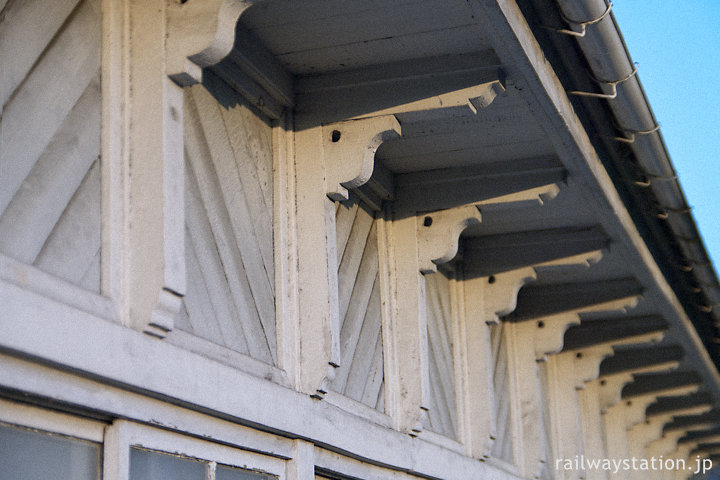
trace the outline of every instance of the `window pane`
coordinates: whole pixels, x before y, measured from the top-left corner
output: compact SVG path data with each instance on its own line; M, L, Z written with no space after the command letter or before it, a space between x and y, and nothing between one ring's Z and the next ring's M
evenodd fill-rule
M130 480L205 480L206 463L197 460L180 457L167 454L132 448L130 456Z
M38 480L42 479L63 480L95 480L99 479L100 446L90 442L73 439L57 435L22 428L0 425L0 479L17 480Z
M216 480L274 480L277 478L272 475L260 473L233 467L222 465L217 465L216 474Z

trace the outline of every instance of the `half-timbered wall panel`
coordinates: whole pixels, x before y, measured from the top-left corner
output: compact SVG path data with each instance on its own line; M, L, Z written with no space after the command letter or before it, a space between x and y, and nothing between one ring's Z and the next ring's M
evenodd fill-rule
M220 346L245 354L269 364L276 364L275 308L274 295L272 180L272 134L270 125L219 81L209 86L197 86L187 89L185 97L186 197L186 255L188 284L179 328Z
M497 429L496 439L492 449L492 456L508 462L513 462L512 425L509 381L511 376L508 367L508 357L506 337L508 333L503 323L490 326L491 348L491 364L495 403L493 412L496 419Z
M457 414L454 359L453 348L452 308L450 297L450 280L441 273L425 275L426 287L426 303L428 338L430 408L428 415L428 429L453 439L457 437Z
M39 268L44 271L92 291L100 291L101 211L100 146L101 98L100 90L101 24L100 2L96 0L61 0L50 2L42 0L15 0L7 3L0 18L0 54L2 74L0 78L0 100L2 107L0 118L0 253Z
M380 411L384 411L384 378L380 288L378 276L379 264L377 231L375 215L368 206L351 196L350 200L337 204L336 221L338 264L338 283L339 315L341 320L340 339L341 362L331 386L332 390L345 395Z

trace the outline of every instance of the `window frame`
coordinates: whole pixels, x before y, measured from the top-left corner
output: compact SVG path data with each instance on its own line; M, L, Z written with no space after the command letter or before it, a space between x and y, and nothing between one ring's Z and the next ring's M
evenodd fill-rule
M103 445L104 435L106 424L102 422L29 405L8 400L0 399L0 423L13 427L28 428L44 433L60 435L81 440L89 441Z
M132 448L139 448L160 453L196 459L276 476L278 480L287 480L288 458L258 453L241 447L225 445L171 431L123 420L117 420L106 431L103 464L103 479L108 480L130 480L130 453Z

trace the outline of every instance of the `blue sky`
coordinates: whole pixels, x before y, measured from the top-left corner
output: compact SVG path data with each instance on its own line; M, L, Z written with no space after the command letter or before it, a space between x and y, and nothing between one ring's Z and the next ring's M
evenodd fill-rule
M639 65L638 74L655 115L661 126L661 130L689 204L693 207L693 212L708 251L715 262L716 271L720 266L720 223L715 212L720 206L720 27L720 0L687 0L682 2L662 0L614 0L613 11L633 60Z

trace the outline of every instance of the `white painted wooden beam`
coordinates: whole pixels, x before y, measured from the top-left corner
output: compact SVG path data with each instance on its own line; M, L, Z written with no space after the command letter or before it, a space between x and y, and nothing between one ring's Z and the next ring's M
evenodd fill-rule
M326 75L301 77L296 82L296 110L299 114L298 129L350 119L466 106L474 113L490 105L497 95L504 92L505 74L490 51L481 53L446 57L432 57L369 67Z
M518 322L548 317L565 312L573 312L580 313L592 311L617 310L624 310L635 305L639 299L642 291L641 285L635 280L631 278L624 278L583 283L559 284L528 286L520 291L517 308L504 319Z
M552 457L558 459L572 459L584 454L585 449L582 425L583 418L580 400L577 390L578 386L594 376L603 358L612 354L612 346L594 347L583 353L568 351L548 356L547 361L539 368L545 368L546 386L545 390L549 421L548 439L551 445ZM556 471L557 479L565 479L576 478L577 472L561 469ZM593 456L599 452L592 452Z
M539 374L534 342L538 326L533 322L506 323L503 328L507 329L506 341L508 370L509 374L508 387L511 406L511 426L510 433L513 437L513 449L514 461L524 478L538 478L546 462L545 449L546 436L543 427L540 398Z
M299 314L297 365L293 383L296 389L321 399L327 392L340 361L338 287L337 274L338 270L336 245L335 208L334 202L325 195L327 189L325 181L326 167L323 156L317 153L323 151L324 140L321 127L296 132L294 145L296 170L295 185L295 201L297 228L303 233L297 235L298 286L299 290L298 300Z
M467 275L487 276L528 266L541 266L553 261L591 252L599 253L607 248L610 240L598 225L591 227L575 227L501 234L488 236L466 238L464 242L464 270ZM600 260L595 256L588 255L586 263L596 263Z
M603 432L604 427L600 411L599 394L599 385L595 380L587 383L583 389L578 391L578 400L580 407L580 418L582 437L583 452L587 458L607 458ZM591 469L585 472L587 480L608 480L608 473L599 469L595 470Z
M634 341L632 339L649 335L657 337L655 341L659 342L668 328L667 323L661 316L622 316L617 318L583 320L580 325L569 328L565 335L565 348L576 350L603 343L610 343L614 345L625 345L635 343L645 343L651 339Z
M450 208L460 205L473 204L483 205L530 201L543 202L555 197L566 180L567 172L554 158L531 158L509 162L499 162L486 164L474 167L450 168L396 175L395 185L399 208L412 208L418 211L429 211Z

